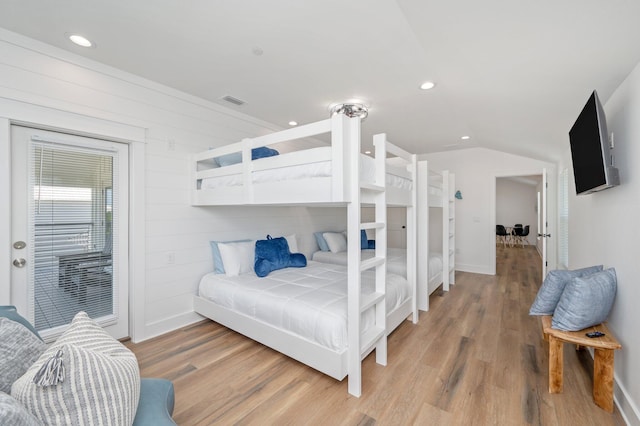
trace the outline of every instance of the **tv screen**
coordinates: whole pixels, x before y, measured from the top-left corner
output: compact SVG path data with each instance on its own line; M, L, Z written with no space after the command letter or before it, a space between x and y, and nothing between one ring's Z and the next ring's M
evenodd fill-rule
M605 114L595 90L589 98L569 133L575 184L577 194L585 194L606 189L619 184L618 171L611 164L611 158Z

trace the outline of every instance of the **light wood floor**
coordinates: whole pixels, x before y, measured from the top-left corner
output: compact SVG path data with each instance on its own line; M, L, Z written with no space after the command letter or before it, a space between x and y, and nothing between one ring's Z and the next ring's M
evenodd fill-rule
M547 377L548 359L547 348L541 338L539 319L527 315L541 280L540 258L534 248L497 248L498 264L496 277L461 272L456 275L457 284L447 294L437 290L431 297L430 312L421 312L419 324L405 322L389 338L388 366L378 366L371 355L363 363L363 396L357 399L348 394L346 380L339 382L208 320L137 345L127 344L138 355L142 376L168 378L174 382L176 394L175 420L181 425L204 424L400 425L624 425L617 408L613 415L603 411L592 402L592 362L590 356L565 345L565 381L563 394L549 395Z

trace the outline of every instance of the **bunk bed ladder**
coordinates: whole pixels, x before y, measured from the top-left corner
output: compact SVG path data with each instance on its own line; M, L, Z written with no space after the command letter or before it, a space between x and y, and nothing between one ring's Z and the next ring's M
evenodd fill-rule
M455 207L454 184L454 175L445 170L443 173L443 212L442 216L443 226L442 244L443 248L443 269L442 274L444 291L449 291L449 286L455 282Z
M380 144L374 137L376 153L376 184L361 183L359 175L359 160L351 161L350 180L350 200L347 213L348 239L348 277L349 281L348 288L349 375L348 388L350 394L359 397L361 393L361 360L375 348L377 363L383 365L387 364L386 301L385 295L386 283L386 205L385 176L386 146L383 139ZM376 233L376 252L373 258L361 261L360 232L372 228ZM361 224L361 197L363 191L373 195L375 210L375 222ZM361 272L372 268L376 269L374 293L361 297ZM375 324L363 333L361 333L360 320L362 312L373 307L375 310ZM360 140L360 118L351 119L350 134L353 142ZM352 160L360 156L360 143L349 143L349 155Z
M455 265L456 251L455 236L456 232L455 219L456 216L455 211L455 175L447 171L445 175L447 179L449 192L447 194L449 209L448 214L449 228L448 226L449 248L448 254L449 260L448 269L447 269L449 277L449 284L455 284Z

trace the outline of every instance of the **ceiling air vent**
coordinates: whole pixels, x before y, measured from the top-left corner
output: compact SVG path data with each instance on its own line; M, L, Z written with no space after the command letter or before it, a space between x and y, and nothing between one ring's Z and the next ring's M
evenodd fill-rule
M242 100L235 97L228 95L226 95L222 97L221 100L231 103L237 106L241 106L245 104L246 102Z

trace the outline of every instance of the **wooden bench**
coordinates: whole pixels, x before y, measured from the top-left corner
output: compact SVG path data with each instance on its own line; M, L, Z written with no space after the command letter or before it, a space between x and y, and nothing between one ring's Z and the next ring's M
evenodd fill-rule
M544 339L549 342L549 393L561 393L563 389L563 343L571 343L577 345L578 351L583 347L590 347L594 349L594 375L593 396L595 404L609 412L613 412L613 384L614 362L614 351L622 347L604 323L579 331L571 332L556 330L551 327L552 316L541 316ZM605 334L601 337L591 338L587 337L586 332L599 331Z

